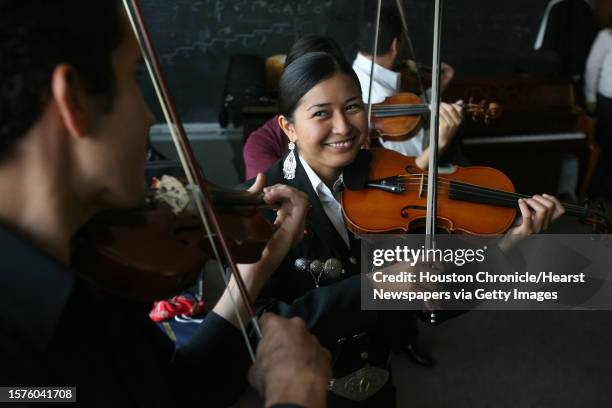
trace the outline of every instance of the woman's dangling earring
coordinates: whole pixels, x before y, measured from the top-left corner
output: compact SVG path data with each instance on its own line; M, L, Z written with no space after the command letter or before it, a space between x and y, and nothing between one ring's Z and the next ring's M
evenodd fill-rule
M285 159L283 163L283 172L285 180L291 180L295 178L295 172L297 164L295 155L294 151L296 146L294 142L290 141L288 146L289 148L289 152Z

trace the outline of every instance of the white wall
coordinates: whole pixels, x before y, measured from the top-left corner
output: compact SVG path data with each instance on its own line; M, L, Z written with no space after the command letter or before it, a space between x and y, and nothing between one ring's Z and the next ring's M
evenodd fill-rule
M221 129L218 124L210 123L189 123L184 126L197 160L202 167L206 178L216 183L227 186L232 186L241 183L237 167L242 165L242 128L233 128ZM178 159L174 145L166 124L157 124L151 129L150 138L153 145L158 151L171 159Z

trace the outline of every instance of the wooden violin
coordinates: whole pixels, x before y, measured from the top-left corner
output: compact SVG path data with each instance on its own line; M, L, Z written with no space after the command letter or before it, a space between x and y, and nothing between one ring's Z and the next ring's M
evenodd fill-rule
M367 177L359 188L345 189L342 195L342 208L347 227L356 234L381 233L404 233L422 227L425 220L428 177L427 172L420 169L415 163L415 159L387 149L374 148L369 151L361 151L360 155L371 154L371 160ZM463 233L483 235L502 234L512 226L517 215L518 199L531 197L516 192L510 179L500 171L489 167L475 166L471 167L457 167L445 174L439 173L438 178L437 228L450 233ZM565 215L578 217L585 222L595 225L598 231L606 231L609 223L605 218L589 208L564 203ZM360 170L349 166L344 173Z
M127 298L150 301L169 298L194 285L206 262L216 258L209 237L193 207L177 213L168 203L154 199L151 192L143 205L133 209L104 211L92 219L78 234L74 247L73 264L82 274L108 290ZM234 260L240 263L253 263L258 260L263 249L273 233L273 228L258 210L266 205L258 194L243 191L225 190L214 187L210 191L219 221ZM213 236L213 241L218 241L218 236Z
M430 113L430 106L423 103L420 97L415 94L404 92L388 97L382 102L372 105L372 111L371 128L381 137L385 140L400 141L408 139L414 135L420 128L422 124L422 115ZM496 103L489 103L483 100L475 104L471 99L463 107L464 113L474 121L481 121L487 124L500 117L502 113L502 109L500 105Z

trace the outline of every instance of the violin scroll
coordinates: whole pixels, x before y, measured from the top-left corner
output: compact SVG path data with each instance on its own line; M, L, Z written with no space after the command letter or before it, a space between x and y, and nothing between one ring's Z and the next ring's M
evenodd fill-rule
M584 216L580 218L580 222L586 225L591 225L594 234L609 234L612 229L612 224L610 220L604 215L605 209L603 205L600 201L595 204L595 209L591 204L591 202L587 199L584 206Z
M503 112L502 107L498 103L492 102L488 102L484 99L480 100L478 103L474 103L474 99L470 97L468 104L464 107L466 115L474 121L481 122L481 121L486 125L490 124L501 117Z

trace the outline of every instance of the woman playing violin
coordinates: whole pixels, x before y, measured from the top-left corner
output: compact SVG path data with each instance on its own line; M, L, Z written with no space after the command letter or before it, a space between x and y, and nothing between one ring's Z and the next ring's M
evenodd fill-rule
M257 302L261 309L274 311L286 316L301 316L324 345L332 350L334 362L334 378L359 377L359 370L366 363L373 367L387 369L388 353L394 342L403 343L406 339L397 338L401 325L399 321L392 322L394 314L360 310L359 242L345 226L339 201L343 169L355 159L368 135L366 111L363 104L359 80L349 64L326 53L309 53L297 59L286 68L279 85L279 125L294 145L285 159L278 162L265 174L267 183L284 183L307 193L312 206L306 226L306 237L285 259L285 268L273 276ZM521 236L539 232L564 211L553 197L535 196L519 203L523 221L506 234L513 236ZM394 406L394 387L388 382L378 392L361 402L332 393L329 402L335 406ZM325 263L333 258L340 260L341 267L333 268L334 261L327 262L331 267L321 267L317 262ZM454 120L447 111L441 110L440 122Z

